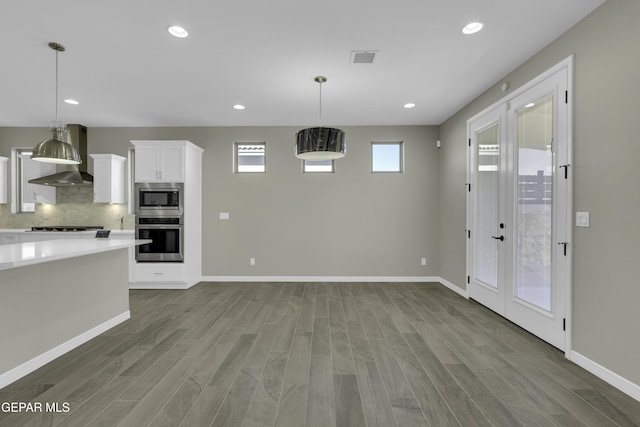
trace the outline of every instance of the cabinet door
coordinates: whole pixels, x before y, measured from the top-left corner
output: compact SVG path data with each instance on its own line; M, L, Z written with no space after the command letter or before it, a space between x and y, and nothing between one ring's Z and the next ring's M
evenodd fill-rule
M93 187L94 193L93 203L111 203L111 185L112 187L111 178L111 165L109 161L105 159L94 159L94 183Z
M156 182L160 181L159 168L159 151L157 147L150 147L136 146L135 153L135 182L143 183L148 182Z
M55 187L51 187L37 184L32 184L27 181L56 173L56 164L39 162L32 160L29 155L20 155L22 170L21 183L22 195L22 203L45 203L56 204L56 198Z
M184 153L185 149L184 146L167 146L160 149L160 180L164 182L171 182L180 183L184 182Z
M90 154L93 159L94 183L94 203L115 203L120 204L124 203L124 190L125 164L126 158L110 154Z
M184 163L185 159L184 154L185 149L184 146L161 146L149 147L137 145L135 151L135 182L141 183L154 182L171 182L180 183L184 182Z
M8 158L4 157L0 157L0 204L6 204L8 198L7 194L8 174Z

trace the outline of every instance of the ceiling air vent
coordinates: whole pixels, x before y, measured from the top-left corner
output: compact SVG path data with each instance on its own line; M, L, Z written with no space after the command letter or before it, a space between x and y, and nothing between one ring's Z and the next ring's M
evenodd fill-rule
M374 51L351 51L351 63L358 64L369 64L374 62L374 59L378 51L372 50Z

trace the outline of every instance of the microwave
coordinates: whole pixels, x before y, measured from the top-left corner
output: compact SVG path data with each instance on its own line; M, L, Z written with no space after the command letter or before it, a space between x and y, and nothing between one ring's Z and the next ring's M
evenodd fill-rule
M135 210L136 215L151 216L170 216L183 215L184 193L184 187L182 183L136 183L134 187L135 197Z

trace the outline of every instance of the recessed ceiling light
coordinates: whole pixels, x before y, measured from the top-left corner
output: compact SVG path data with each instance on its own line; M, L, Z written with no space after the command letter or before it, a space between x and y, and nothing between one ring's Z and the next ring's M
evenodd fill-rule
M525 108L530 108L536 105L534 104L536 103L531 102L527 104L526 103Z
M65 99L64 102L68 104L74 105L78 105L80 103L76 100L72 99Z
M188 37L188 33L186 29L180 26L175 25L173 26L168 26L167 31L173 36L179 38L184 38Z
M244 110L245 108L245 106L240 104L235 104L237 105L233 105L233 108L237 110Z
M478 32L484 27L483 23L479 22L472 22L464 26L462 30L463 34L473 34Z
M414 103L407 103L406 105L405 103L403 107L406 109L410 109L415 107L417 105Z

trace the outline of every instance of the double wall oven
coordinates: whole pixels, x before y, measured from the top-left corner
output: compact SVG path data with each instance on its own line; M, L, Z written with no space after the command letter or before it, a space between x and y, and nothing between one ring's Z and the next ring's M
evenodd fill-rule
M135 229L136 239L151 239L153 243L136 246L136 262L184 262L184 256L183 250L184 244L183 220L184 198L183 183L136 183L134 187L135 195L135 202L136 224Z

